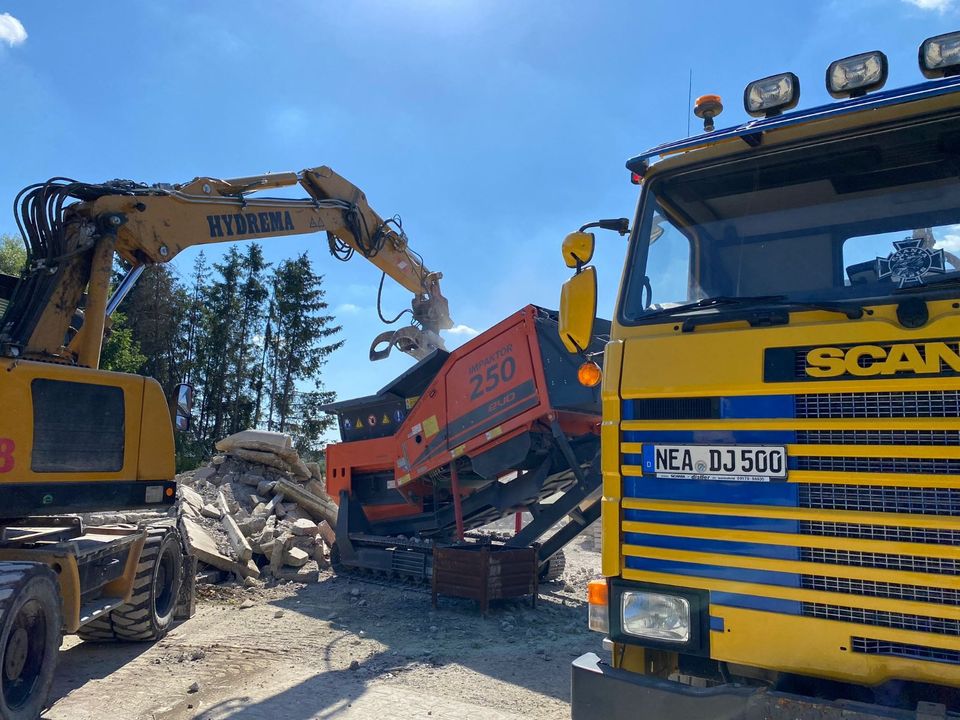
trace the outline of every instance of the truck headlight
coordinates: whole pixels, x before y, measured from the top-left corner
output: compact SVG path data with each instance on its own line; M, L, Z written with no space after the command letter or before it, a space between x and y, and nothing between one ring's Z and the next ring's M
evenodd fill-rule
M886 56L882 52L874 51L845 58L835 61L829 65L826 75L826 83L829 94L835 98L862 96L869 91L877 90L885 84L888 73L888 64Z
M688 642L691 636L690 603L686 598L671 595L638 591L624 591L621 596L621 627L623 632L634 636L670 642Z
M954 75L960 72L960 32L952 32L929 38L922 43L919 50L919 60L920 68L925 77L932 78Z
M750 115L756 117L772 117L796 106L799 100L800 92L800 85L798 77L793 73L788 72L757 80L747 85L744 94L744 109Z

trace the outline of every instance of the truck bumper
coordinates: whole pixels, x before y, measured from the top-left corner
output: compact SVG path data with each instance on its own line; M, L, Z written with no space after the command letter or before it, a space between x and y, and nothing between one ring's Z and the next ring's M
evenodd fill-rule
M944 706L924 702L916 711L898 710L864 703L819 701L812 698L770 691L766 689L729 684L706 688L698 688L613 668L593 653L587 653L574 660L572 667L571 716L574 720L704 720L841 720L923 720L946 717Z

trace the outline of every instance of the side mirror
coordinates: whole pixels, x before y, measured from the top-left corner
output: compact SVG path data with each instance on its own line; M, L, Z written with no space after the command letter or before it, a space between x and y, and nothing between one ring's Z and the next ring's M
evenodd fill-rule
M194 389L192 385L185 383L177 385L175 394L176 399L174 419L175 429L178 431L186 431L190 429L194 394Z
M591 233L579 231L568 234L563 241L562 249L563 257L567 267L578 269L590 262L593 256L595 247L595 236Z
M588 347L592 339L597 306L597 276L595 267L590 266L583 269L563 284L561 294L559 316L559 334L566 349L571 353L580 353ZM566 241L564 251L566 257Z

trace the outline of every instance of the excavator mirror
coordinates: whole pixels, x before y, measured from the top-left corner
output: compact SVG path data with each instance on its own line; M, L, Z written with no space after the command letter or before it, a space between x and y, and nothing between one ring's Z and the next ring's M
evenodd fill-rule
M191 424L194 389L192 385L185 383L181 383L176 388L175 427L177 431L185 431L189 430Z
M583 269L563 284L561 294L559 317L559 334L564 345L570 353L580 353L588 347L592 338L597 306L597 277L595 267L590 266Z
M593 233L579 231L568 234L563 241L562 249L564 260L567 266L571 268L579 268L589 263L593 256L595 245L595 237Z

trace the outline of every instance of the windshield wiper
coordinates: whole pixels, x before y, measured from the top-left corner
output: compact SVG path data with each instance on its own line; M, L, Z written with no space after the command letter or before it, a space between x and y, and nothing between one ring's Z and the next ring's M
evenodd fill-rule
M658 316L679 314L706 308L723 308L740 309L773 306L779 310L791 311L796 310L819 310L842 313L850 319L860 319L864 313L863 305L857 303L847 302L817 301L790 301L786 295L768 295L766 296L718 296L663 309L649 314Z
M669 309L669 311L686 311L712 307L722 308L721 312L686 317L682 325L682 332L691 332L699 325L724 323L739 320L746 320L753 327L789 324L789 313L793 311L816 310L843 314L849 319L861 319L865 312L863 304L852 302L810 301L791 301L784 295L779 296L760 296L737 298L719 297Z
M735 306L739 307L746 306L775 303L783 300L785 296L775 295L767 296L716 296L657 310L646 315L645 317L656 316L668 316L705 308Z

